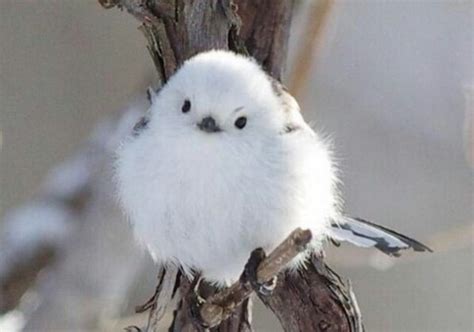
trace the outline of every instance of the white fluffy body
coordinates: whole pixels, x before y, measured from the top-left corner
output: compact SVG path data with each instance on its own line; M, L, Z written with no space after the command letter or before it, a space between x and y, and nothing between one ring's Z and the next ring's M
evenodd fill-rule
M303 120L296 102L289 94L276 88L276 83L271 80L254 60L226 51L210 51L197 55L186 62L154 98L149 114L149 122L138 134L132 135L124 142L118 152L117 178L120 201L132 224L136 237L149 251L158 264L176 264L186 271L199 270L208 281L225 285L238 279L251 251L262 246L268 253L297 227L310 228L314 236L313 249L318 249L326 236L329 226L339 215L335 171L327 145ZM206 133L197 126L207 116L213 117L222 131ZM237 118L245 116L247 120L246 126L239 130L234 124ZM182 113L182 105L188 99L191 106L189 112Z

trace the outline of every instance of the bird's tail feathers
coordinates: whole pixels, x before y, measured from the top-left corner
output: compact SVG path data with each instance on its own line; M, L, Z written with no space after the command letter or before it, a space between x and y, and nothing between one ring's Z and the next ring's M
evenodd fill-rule
M408 249L412 249L417 252L432 251L429 247L415 240L397 232L387 228L360 218L356 218L344 216L336 223L331 224L330 235L330 239L337 241L345 241L360 247L368 248L372 247L376 248L386 254L392 256L400 256L400 251Z

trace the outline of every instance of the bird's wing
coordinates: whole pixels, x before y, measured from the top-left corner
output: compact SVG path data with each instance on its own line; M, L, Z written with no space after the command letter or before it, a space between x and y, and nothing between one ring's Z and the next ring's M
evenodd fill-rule
M336 223L331 224L329 237L337 241L344 241L349 242L357 246L369 248L374 247L386 254L392 256L400 256L400 250L412 249L419 252L427 251L432 252L430 248L423 244L413 239L387 228L359 218L345 217L344 217Z

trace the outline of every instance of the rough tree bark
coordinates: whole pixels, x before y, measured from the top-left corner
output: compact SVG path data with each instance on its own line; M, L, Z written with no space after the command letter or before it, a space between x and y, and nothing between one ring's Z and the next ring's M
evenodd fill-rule
M287 49L293 1L286 0L134 0L98 0L104 7L109 8L116 6L125 9L143 23L141 29L147 38L149 51L157 70L162 85L186 59L199 52L215 48L229 49L255 57L267 72L275 78L281 80L286 60ZM262 299L266 306L272 310L280 321L285 331L359 331L363 330L359 311L350 287L333 271L324 264L322 257L314 255L307 268L294 273L287 272L280 276L275 290L271 296ZM250 331L250 303L248 299L237 308L232 316L211 331ZM187 299L182 299L174 315L174 321L170 331L197 331L189 317ZM190 286L190 281L181 276L180 293L185 293ZM205 295L213 294L216 290L205 284Z

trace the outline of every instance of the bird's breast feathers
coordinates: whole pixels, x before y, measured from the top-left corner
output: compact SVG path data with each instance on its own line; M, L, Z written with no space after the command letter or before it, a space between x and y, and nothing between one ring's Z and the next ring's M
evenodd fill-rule
M294 131L260 141L226 142L225 138L218 140L207 140L159 137L143 135L124 144L119 153L118 175L120 198L131 219L137 239L146 245L156 260L160 262L173 261L188 269L195 268L201 270L207 279L219 282L236 280L241 272L250 252L258 246L270 251L297 227L311 228L318 242L323 238L326 228L336 212L337 202L334 170L325 144L308 128L301 128Z

